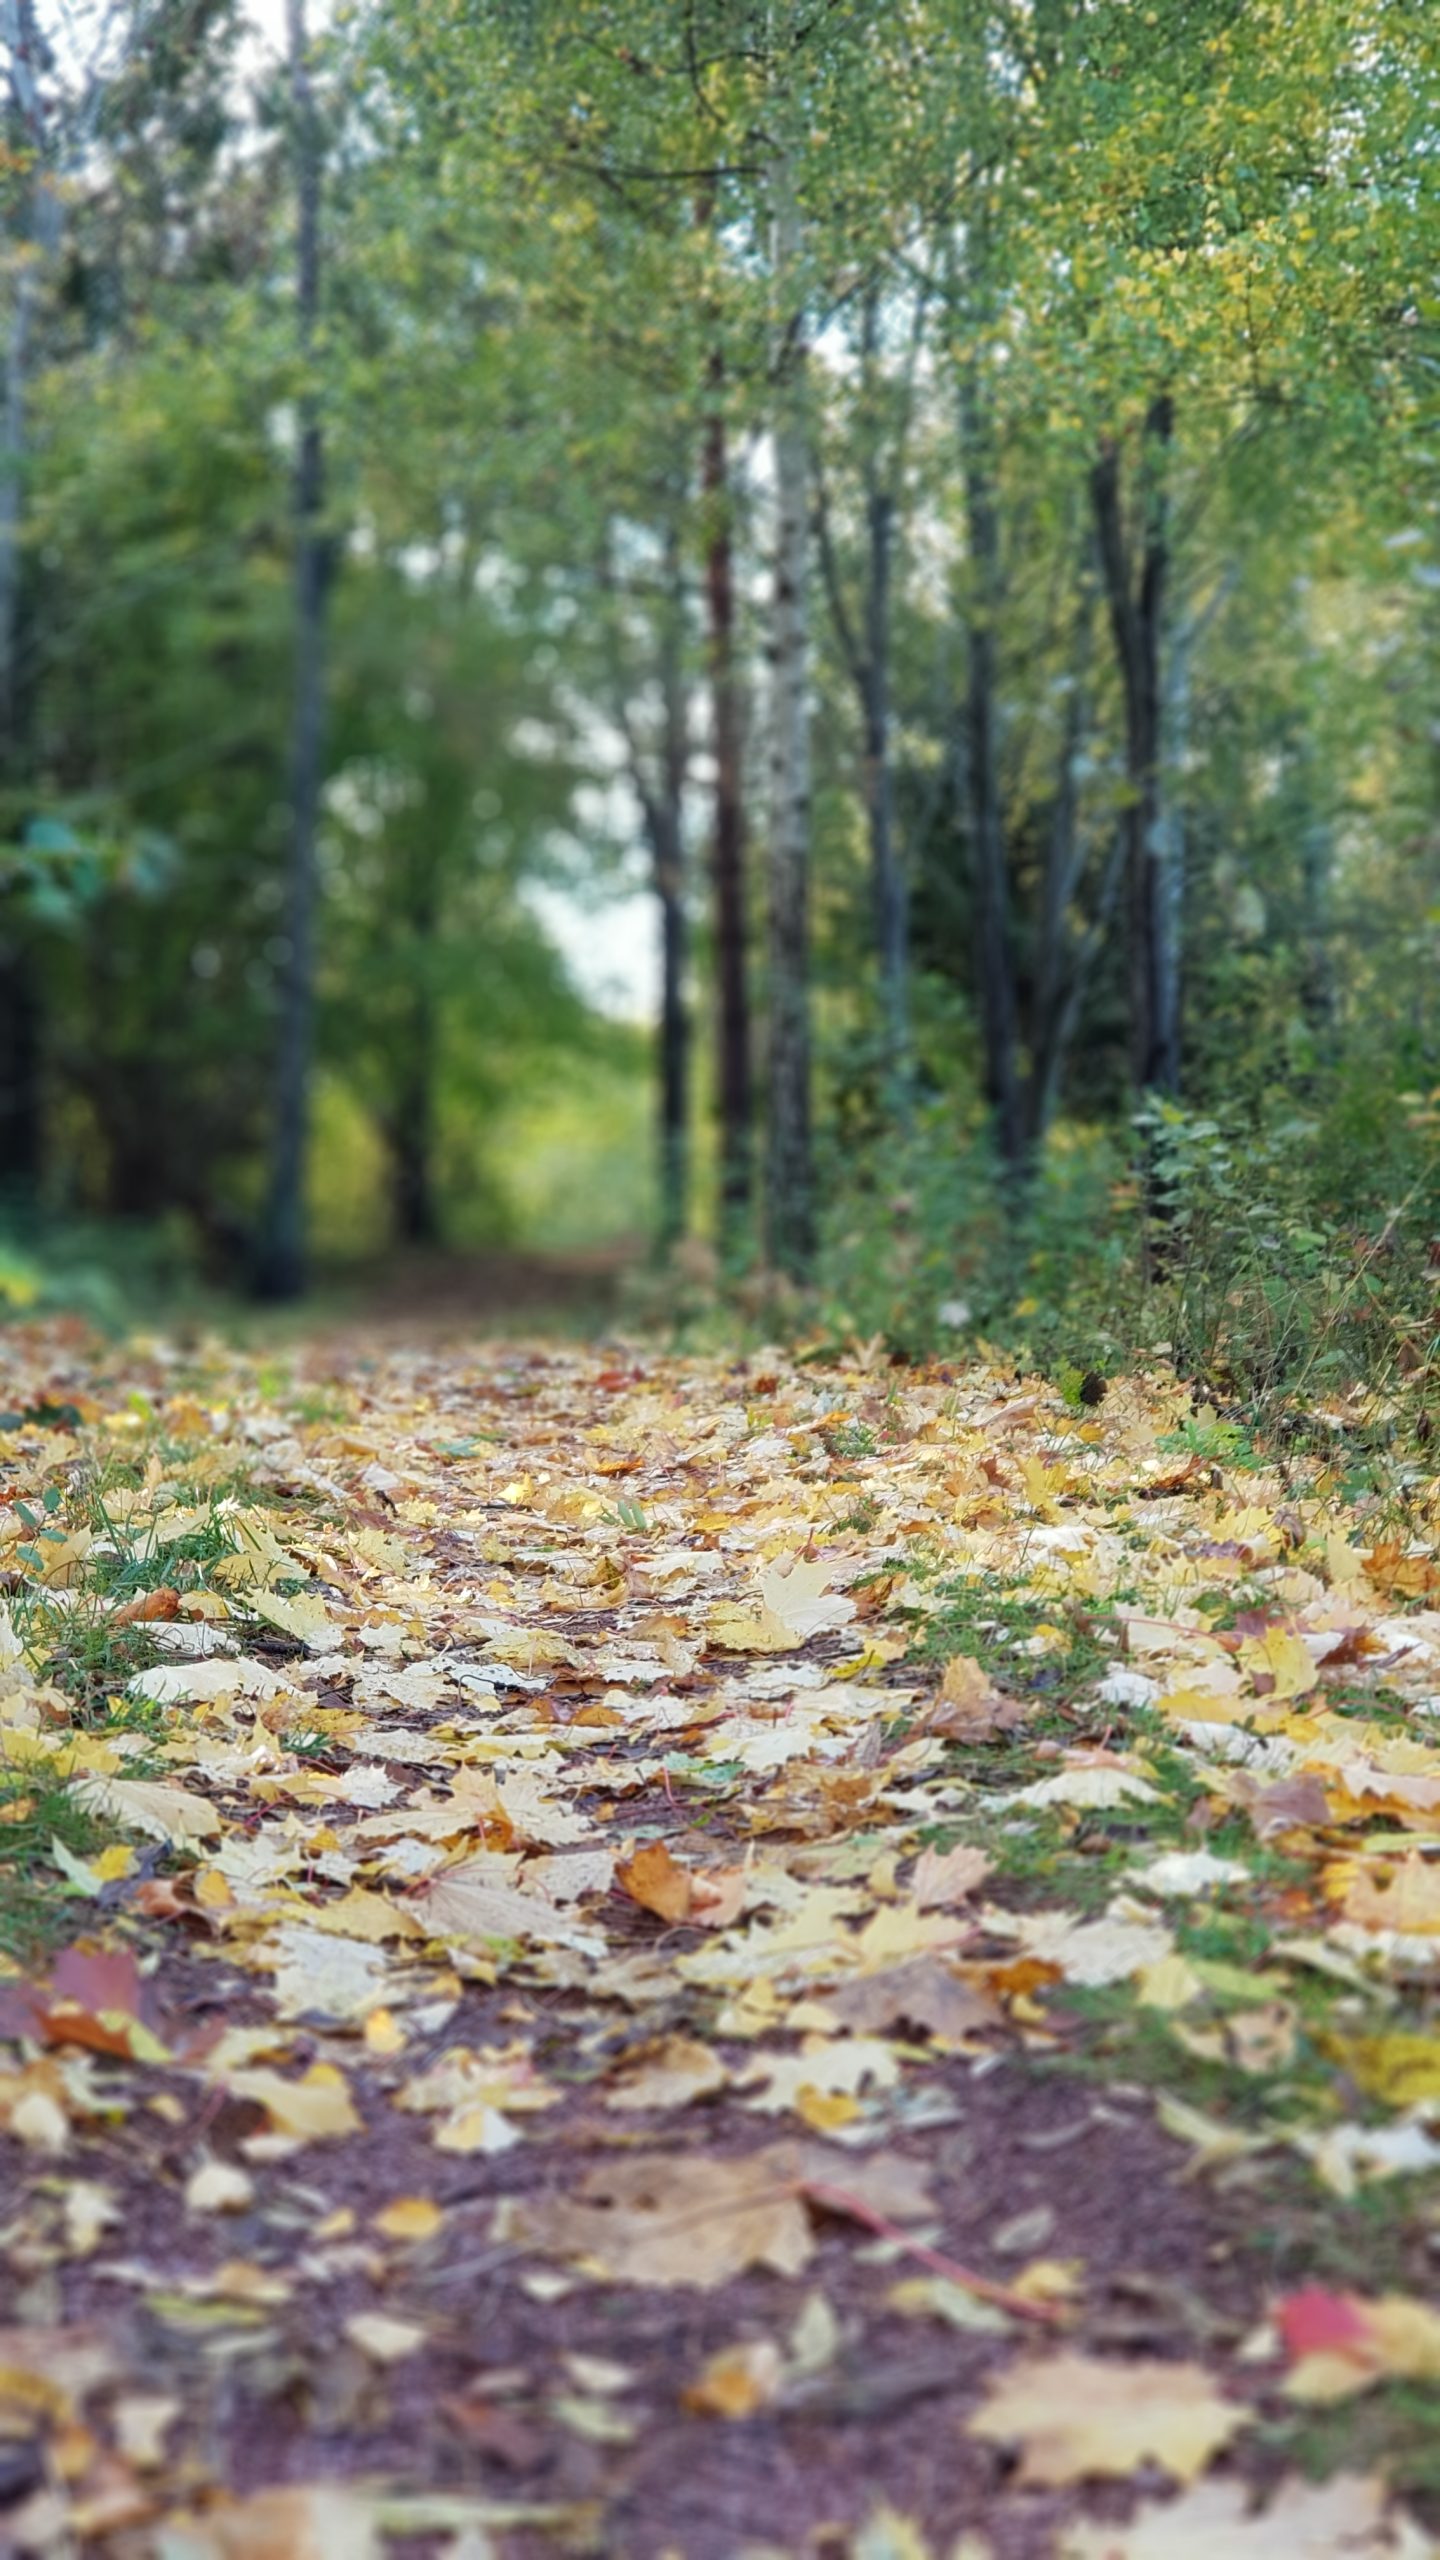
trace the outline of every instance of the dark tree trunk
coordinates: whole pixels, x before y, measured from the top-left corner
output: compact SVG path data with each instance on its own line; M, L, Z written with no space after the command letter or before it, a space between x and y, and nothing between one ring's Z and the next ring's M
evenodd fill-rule
M27 1206L37 1192L42 1167L42 1128L40 1098L40 1017L33 959L21 938L0 940L0 1206Z
M1300 995L1303 1014L1321 1060L1333 1061L1336 1050L1338 1014L1337 993L1330 944L1330 900L1333 845L1330 821L1321 809L1311 809L1302 821L1299 843L1302 907L1301 980Z
M430 1058L417 1055L399 1093L387 1132L391 1153L391 1188L393 1233L398 1244L416 1248L434 1247L441 1239L434 1180L433 1088Z
M406 1247L433 1247L441 1241L435 1162L438 1038L433 974L439 933L439 887L424 843L414 847L405 900L405 915L413 979L407 1044L384 1132L391 1156L392 1227L396 1242Z
M706 426L702 466L708 521L705 567L708 672L712 709L714 770L713 903L717 990L716 1069L720 1146L720 1222L723 1243L732 1248L741 1238L751 1207L753 1170L751 1038L748 979L745 824L742 714L735 641L735 587L726 430L717 404ZM712 394L718 403L723 367L717 355L710 360Z
M969 828L977 911L981 1006L987 1089L1001 1161L1012 1172L1022 1168L1025 1150L1017 1053L1017 1004L1010 924L1007 855L1001 808L997 726L996 634L1000 605L999 529L978 379L972 365L962 369L960 395L971 584L968 636L965 759Z
M1174 1097L1180 1083L1178 934L1165 819L1162 732L1164 617L1169 566L1167 481L1174 408L1169 395L1159 395L1147 413L1142 447L1137 567L1131 556L1137 544L1127 533L1118 447L1108 442L1091 474L1101 567L1124 698L1128 802L1124 818L1130 897L1131 1019L1132 1078L1137 1093Z
M269 1190L256 1277L261 1296L283 1301L301 1294L305 1278L305 1192L314 1032L316 850L323 761L325 628L330 549L323 529L324 475L322 432L313 382L307 382L302 398L294 491L295 555L295 668L291 762L289 871L275 1119ZM321 279L321 144L309 72L303 0L288 0L287 14L297 200L297 321L301 358L308 372L314 357Z
M1079 762L1091 721L1091 693L1088 679L1095 595L1093 559L1088 545L1081 569L1069 684L1048 824L1030 1043L1030 1073L1026 1097L1026 1142L1032 1158L1043 1144L1054 1118L1090 970L1108 928L1115 894L1115 863L1108 863L1088 932L1077 938L1072 919L1086 857L1080 824Z

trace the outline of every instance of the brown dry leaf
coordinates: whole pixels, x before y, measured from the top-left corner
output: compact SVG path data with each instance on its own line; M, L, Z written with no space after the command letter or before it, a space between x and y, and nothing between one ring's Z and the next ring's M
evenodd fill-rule
M1205 2481L1181 2497L1144 2505L1128 2525L1076 2523L1062 2530L1055 2560L1403 2560L1402 2547L1386 2518L1386 2493L1382 2480L1341 2473L1321 2485L1298 2479L1285 2480L1259 2509L1246 2482ZM1409 2544L1410 2560L1425 2560L1425 2543Z
M461 1864L436 1876L414 1894L410 1905L424 1934L445 1940L487 1943L512 1940L596 1951L598 1944L595 1933L561 1912L548 1898L494 1881L486 1861L474 1866Z
M0 2411L21 2418L32 2408L43 2419L80 2409L90 2394L114 2380L123 2367L120 2351L97 2325L0 2327Z
M968 2433L1020 2450L1019 2484L1061 2488L1089 2478L1125 2478L1151 2460L1183 2483L1192 2482L1253 2417L1253 2412L1223 2397L1210 2373L1198 2365L1138 2359L1128 2364L1102 2361L1075 2351L1014 2364L989 2384L987 2401L967 2423Z
M675 1924L687 1919L691 1906L693 1883L690 1873L676 1861L664 1841L645 1845L615 1867L615 1883L634 1901L668 1923Z
M807 2007L817 2023L874 2033L907 2030L926 2034L941 2042L958 2046L1005 2025L1004 2013L990 1995L956 1973L939 1955L919 1956L838 1987Z
M252 2101L265 2109L275 2133L301 2140L336 2139L364 2130L343 2077L333 2065L316 2062L299 2079L287 2080L277 2071L263 2067L228 2072L224 2083L231 2096Z
M363 2494L335 2484L317 2484L265 2490L246 2500L219 2504L201 2516L186 2513L166 2520L164 2547L166 2560L380 2560L382 2543L373 2503Z
M841 2096L852 2100L870 2086L883 2090L897 2084L901 2067L892 2047L883 2038L850 2034L833 2037L812 2034L804 2037L797 2053L757 2054L743 2074L742 2086L763 2085L744 2102L757 2112L777 2113L792 2109L805 2113L804 2099ZM838 2121L848 2121L855 2111L853 2107Z
M426 2343L427 2332L421 2325L375 2312L358 2312L348 2316L343 2325L345 2337L375 2364L385 2367L405 2360Z
M398 2198L373 2215L373 2227L385 2238L410 2243L419 2243L431 2238L442 2228L445 2218L443 2208L433 2200L425 2197L411 2196Z
M118 2450L126 2463L141 2471L162 2471L166 2466L169 2434L182 2413L183 2404L177 2395L133 2393L121 2395L112 2405L108 2416Z
M743 2419L772 2404L782 2386L785 2372L784 2361L776 2342L762 2337L724 2349L712 2356L695 2379L681 2391L681 2405L692 2414L717 2416L726 2419Z
M721 1602L707 1611L703 1624L707 1643L714 1649L749 1654L774 1655L798 1650L803 1639L771 1610L761 1610L732 1602Z
M173 1621L180 1613L180 1593L170 1586L159 1586L137 1596L113 1612L111 1623L115 1626L144 1623Z
M1410 1935L1440 1935L1440 1864L1415 1853L1397 1860L1376 1861L1364 1866L1348 1861L1325 1870L1325 1890L1340 1901L1344 1918L1359 1928Z
M731 2074L723 2059L710 2047L694 2039L676 2035L663 2040L660 2044L636 2058L606 2095L607 2108L625 2111L675 2108L712 2095L729 2084Z
M1316 1773L1302 1770L1290 1777L1262 1785L1249 1772L1237 1771L1230 1776L1228 1790L1232 1800L1244 1809L1260 1841L1278 1838L1293 1831L1312 1829L1326 1824L1330 1817L1326 1785Z
M695 1871L690 1875L691 1897L688 1918L698 1925L718 1929L729 1927L739 1916L745 1905L750 1873L743 1864L728 1867Z
M1026 1708L997 1689L977 1658L958 1653L947 1661L934 1702L923 1717L924 1730L951 1740L975 1743L991 1740L1024 1725Z
M72 1780L68 1791L79 1807L98 1821L141 1832L170 1844L181 1845L217 1836L222 1829L219 1812L206 1798L168 1782L90 1775Z
M1305 1696L1319 1682L1319 1664L1299 1636L1273 1626L1262 1637L1242 1639L1239 1655L1258 1693L1281 1701Z
M848 1598L829 1589L835 1570L822 1561L807 1562L802 1556L778 1559L761 1576L761 1592L765 1615L777 1619L795 1642L804 1642L817 1633L834 1631L855 1618L855 1604Z
M916 1861L909 1888L920 1910L950 1907L968 1898L991 1873L993 1862L987 1853L977 1847L960 1844L943 1853L927 1847Z
M1277 2322L1292 2366L1284 2386L1288 2397L1305 2403L1328 2404L1362 2393L1385 2379L1440 2382L1440 2312L1410 2297L1392 2294L1373 2299L1314 2286L1283 2299L1277 2308Z
M738 2160L659 2154L601 2165L584 2176L571 2196L506 2199L497 2208L494 2229L497 2240L571 2260L587 2271L615 2282L713 2288L754 2265L785 2275L799 2274L813 2254L810 2224L788 2156L764 2151Z
M1285 2001L1273 2001L1253 2010L1233 2014L1227 2019L1225 2031L1232 2061L1241 2069L1256 2074L1276 2073L1287 2069L1295 2057L1298 2031L1297 2013Z
M846 2159L838 2176L835 2155L821 2145L786 2141L730 2161L693 2154L654 2154L601 2165L588 2173L571 2196L503 2199L495 2212L495 2239L573 2260L587 2273L614 2281L713 2288L751 2266L763 2265L782 2275L801 2272L813 2250L806 2200L813 2195L817 2211L853 2218L872 2228L875 2216L898 2223L925 2219L933 2208L925 2169L897 2155Z

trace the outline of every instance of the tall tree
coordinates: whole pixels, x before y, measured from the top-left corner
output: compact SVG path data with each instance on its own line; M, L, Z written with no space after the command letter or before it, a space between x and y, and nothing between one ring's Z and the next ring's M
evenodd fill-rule
M794 113L788 55L795 41L788 9L783 13L767 111L772 121L767 168L774 331L773 344L775 521L769 644L771 700L768 862L768 1134L766 1233L769 1256L778 1271L803 1277L814 1247L811 1103L809 903L811 844L810 623L810 474L806 350L807 314L802 276L802 233L789 126Z
M746 878L746 833L742 696L736 632L736 576L728 443L723 401L724 363L719 350L712 350L707 367L710 402L704 426L702 462L706 664L710 699L713 770L712 901L715 979L716 1087L719 1135L719 1223L722 1248L731 1255L743 1241L752 1198L753 1113Z
M0 28L7 54L12 147L24 171L10 265L10 303L4 362L3 454L0 458L0 765L11 831L21 826L28 761L21 671L22 611L22 514L29 394L40 296L60 235L50 127L41 88L41 43L33 0L4 0ZM40 1014L33 962L14 896L0 891L0 1190L24 1204L32 1199L41 1171Z
M1145 417L1135 496L1126 518L1119 443L1107 438L1091 478L1103 576L1123 694L1128 792L1124 820L1130 893L1130 991L1132 1075L1137 1093L1170 1097L1178 1093L1180 1074L1178 888L1163 801L1164 636L1170 561L1168 478L1174 423L1173 401L1166 392L1151 401Z
M257 1289L263 1297L284 1301L300 1294L305 1281L305 1190L315 1012L315 933L318 877L317 840L323 779L326 603L332 553L324 524L324 450L316 368L321 292L322 139L312 79L303 0L287 0L288 61L296 212L296 332L301 377L293 496L295 633L290 786L290 839L274 1126L268 1191L258 1258Z

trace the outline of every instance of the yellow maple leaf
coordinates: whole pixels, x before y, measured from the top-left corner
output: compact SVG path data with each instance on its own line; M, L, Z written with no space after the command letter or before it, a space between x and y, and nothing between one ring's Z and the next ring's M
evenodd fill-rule
M1019 2485L1063 2487L1091 2478L1124 2478L1152 2460L1180 2482L1190 2483L1252 2418L1252 2412L1222 2396L1212 2375L1198 2364L1137 2359L1120 2365L1075 2352L1014 2364L990 2384L987 2401L966 2424L969 2434L1020 2449Z
M1320 1667L1300 1637L1277 1627L1268 1627L1262 1637L1242 1640L1239 1657L1258 1688L1264 1683L1264 1693L1275 1701L1303 1696L1317 1685Z

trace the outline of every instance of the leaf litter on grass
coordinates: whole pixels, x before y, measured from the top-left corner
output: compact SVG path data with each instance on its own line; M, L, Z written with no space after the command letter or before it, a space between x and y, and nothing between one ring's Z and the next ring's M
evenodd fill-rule
M875 2508L864 2477L768 2531L799 2550L822 2520L863 2550L993 2533L997 2552L1420 2551L1430 2545L1369 2474L1312 2485L1246 2464L1248 2442L1286 2443L1287 2411L1440 2377L1424 2294L1329 2286L1328 2233L1376 2191L1407 2196L1440 2159L1440 1612L1430 1609L1436 1490L1416 1489L1405 1539L1372 1537L1322 1474L1166 1466L1183 1399L1163 1381L1116 1383L1097 1414L995 1374L585 1354L407 1352L388 1342L303 1355L325 1398L225 1351L108 1350L39 1326L6 1336L15 1411L0 1482L0 1881L29 1916L0 1983L0 2127L13 2177L1 2235L12 2315L0 2368L0 2524L19 2548L295 2554L427 2533L455 2548L691 2548L624 2506L649 2438L700 2446L752 2421L830 2426L939 2401L958 2486L907 2450L918 2504ZM987 2164L1011 2205L952 2245L966 2142L999 2085L1054 2091L1083 2113L1023 2141L1137 2144L1135 2104L1152 2103L1180 2171L1261 2212L1268 2178L1308 2179L1299 2287L1248 2279L1243 2313L1117 2316L1112 2276L1049 2243L1058 2212L1084 2202L1058 2147ZM638 2365L556 2344L591 2299L640 2344ZM151 2340L155 2406L136 2406L136 2338ZM458 2440L489 2485L450 2496ZM276 2409L289 2413L285 2477L271 2473Z

